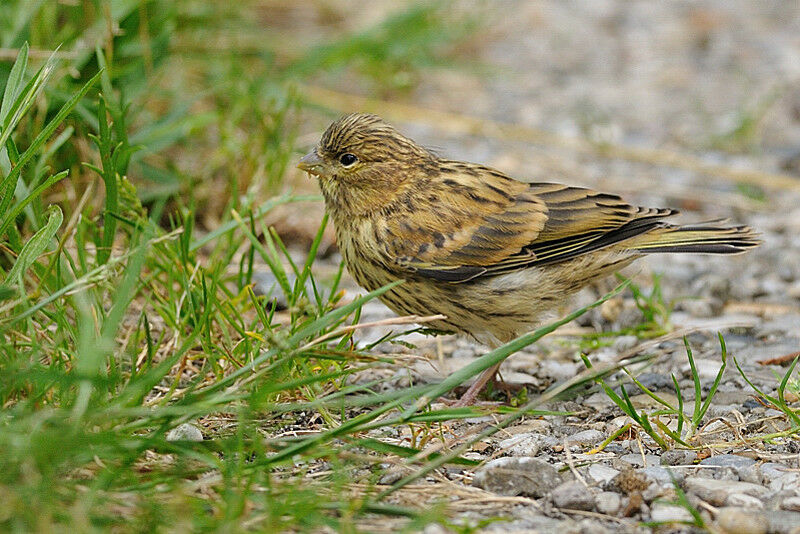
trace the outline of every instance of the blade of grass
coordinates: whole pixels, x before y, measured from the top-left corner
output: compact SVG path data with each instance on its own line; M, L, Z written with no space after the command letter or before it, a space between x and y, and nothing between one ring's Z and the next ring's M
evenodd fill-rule
M80 101L99 78L100 72L89 80L79 91L72 95L59 111L47 124L39 133L31 144L21 155L19 161L0 184L0 192L9 190L10 185L16 183L24 166L32 159L39 149L51 136L57 128L71 112L76 105ZM0 197L0 213L5 213L10 205L12 200L12 195Z

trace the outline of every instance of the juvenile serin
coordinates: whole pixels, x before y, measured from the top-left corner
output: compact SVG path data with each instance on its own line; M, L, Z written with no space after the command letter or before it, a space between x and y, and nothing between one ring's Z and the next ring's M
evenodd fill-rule
M373 114L349 114L330 124L316 147L299 161L299 168L317 176L336 231L338 245L350 273L360 285L370 291L401 278L406 282L384 294L380 299L397 314L444 314L447 318L428 325L439 330L466 334L489 346L497 346L533 329L546 313L563 303L566 297L592 281L612 273L645 254L671 252L730 254L744 252L760 243L750 227L709 224L679 226L663 221L677 210L631 206L616 195L553 183L524 183L483 165L444 159L423 148ZM462 398L462 404L470 404L497 368L488 369Z

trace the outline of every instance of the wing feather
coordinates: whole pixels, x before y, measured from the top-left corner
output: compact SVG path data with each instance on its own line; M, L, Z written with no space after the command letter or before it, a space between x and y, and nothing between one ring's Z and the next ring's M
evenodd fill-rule
M390 217L383 231L386 256L398 270L446 282L457 283L528 267L562 261L605 247L665 225L660 219L675 214L675 210L643 208L630 205L617 196L582 188L552 183L522 183L487 167L442 161L444 170L423 185L424 189L407 191L402 202L415 215ZM414 202L421 197L427 202Z

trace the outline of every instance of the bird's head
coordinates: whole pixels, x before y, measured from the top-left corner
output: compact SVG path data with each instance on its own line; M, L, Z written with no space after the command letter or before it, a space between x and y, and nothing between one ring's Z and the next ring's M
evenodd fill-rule
M403 135L376 115L355 113L341 117L329 126L316 146L299 161L298 168L318 177L326 201L331 208L342 208L355 215L369 211L393 197L403 184L417 177L424 176L435 163L436 156Z

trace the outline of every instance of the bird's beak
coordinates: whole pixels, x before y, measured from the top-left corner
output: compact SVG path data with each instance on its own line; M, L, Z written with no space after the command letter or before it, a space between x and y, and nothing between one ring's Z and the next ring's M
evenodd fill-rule
M297 166L300 169L311 174L320 175L324 162L317 153L316 149L313 150L301 158Z

